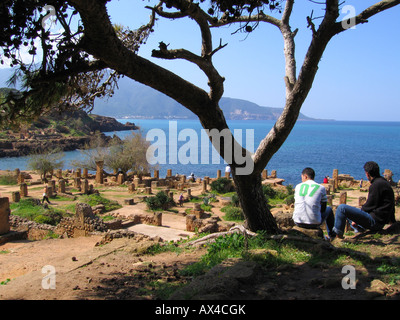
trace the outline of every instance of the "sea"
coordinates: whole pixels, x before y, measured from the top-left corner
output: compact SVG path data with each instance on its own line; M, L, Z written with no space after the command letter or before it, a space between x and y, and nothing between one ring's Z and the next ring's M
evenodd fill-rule
M325 176L331 177L334 169L338 169L339 174L348 174L358 180L366 179L363 166L368 161L374 161L378 163L382 173L386 169L390 169L393 173L394 182L400 180L400 122L328 121L318 120L316 121L298 121L284 144L272 158L266 167L269 173L273 170L277 170L277 177L284 179L284 185L295 185L301 182L301 171L306 167L312 167L316 173L316 181L321 183ZM220 156L216 157L213 148L205 137L205 132L198 120L134 119L116 119L123 123L128 121L133 122L140 128L151 144L153 159L159 162L157 166L161 177L165 176L168 169L172 169L172 173L189 175L193 172L196 177L216 177L218 169L224 174L226 164ZM227 123L244 147L251 151L257 148L260 142L274 125L275 121L245 120L232 120ZM16 158L0 158L0 170L13 170L17 167L21 170L27 170L27 162L30 157L18 157ZM72 169L71 161L82 157L82 152L78 150L64 153L64 169ZM122 138L132 133L128 131L108 132L107 135L116 135ZM165 145L164 149L160 146Z

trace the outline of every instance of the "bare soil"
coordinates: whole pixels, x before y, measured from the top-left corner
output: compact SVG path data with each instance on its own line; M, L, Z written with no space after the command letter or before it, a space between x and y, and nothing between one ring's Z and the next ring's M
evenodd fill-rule
M131 238L116 239L104 245L97 245L102 239L101 235L85 237L34 241L23 240L8 242L0 246L0 299L5 300L146 300L165 299L168 295L167 291L164 296L159 289L163 287L172 290L190 285L193 281L192 277L182 275L181 271L187 266L196 262L206 253L206 248L183 249L180 254L168 252L152 255L146 250L159 240L138 235ZM363 263L355 265L357 278L356 289L343 290L342 281L345 275L339 267L325 263L314 265L306 263L278 267L256 268L246 281L237 280L224 282L223 291L227 296L216 295L215 298L239 300L276 299L294 300L379 299L400 299L400 282L389 283L373 266L387 261L389 265L399 265L400 249L399 233L387 235L365 235L356 239L357 243L364 243L362 251L369 252ZM48 265L55 266L55 288L46 289L46 273L43 267ZM355 253L351 247L339 243L334 245L344 257L343 265L355 263L351 258L346 259L346 253ZM124 198L120 194L128 191L125 189L102 194L106 197L122 202ZM348 204L356 203L359 195L367 196L357 190L348 191ZM328 249L323 243L319 246L314 244L311 253L321 251L335 254L335 249ZM217 279L210 276L203 279L214 285L209 288L218 295ZM1 196L8 196L16 187L0 186ZM182 220L167 226L171 228L182 228L184 218L182 214ZM40 198L41 188L30 191L30 196ZM214 214L223 215L217 202L212 210ZM234 261L229 266L239 265L239 261ZM176 210L181 211L185 209L177 206ZM398 210L395 218L400 218Z

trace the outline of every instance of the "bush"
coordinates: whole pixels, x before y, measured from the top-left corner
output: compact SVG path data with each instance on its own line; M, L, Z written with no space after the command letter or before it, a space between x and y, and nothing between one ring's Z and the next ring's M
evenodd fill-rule
M230 192L234 190L233 186L232 181L226 178L218 178L211 183L211 187L212 191L216 191L218 193L225 193Z
M174 204L174 201L165 194L165 192L161 191L154 196L155 197L150 197L146 198L146 204L149 210L156 210L161 209L165 210L167 209Z
M225 220L230 221L240 221L244 220L244 216L243 211L241 208L230 206L226 206L221 209L221 211L225 213L225 217L224 215Z
M237 193L234 193L231 197L231 204L236 207L239 207L240 205L239 197L238 197Z
M274 198L277 196L277 191L274 190L271 186L267 184L268 185L262 185L262 188L264 195L267 199Z
M289 205L294 204L295 200L294 195L290 195L286 197L285 202L288 206Z

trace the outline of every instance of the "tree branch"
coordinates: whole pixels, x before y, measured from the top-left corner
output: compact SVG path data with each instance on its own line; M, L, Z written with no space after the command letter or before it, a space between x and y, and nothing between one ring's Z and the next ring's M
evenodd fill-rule
M217 48L213 50L212 37L209 24L210 17L202 10L198 4L185 0L168 1L168 5L180 10L179 12L169 13L164 12L161 6L151 9L162 17L171 18L191 17L198 25L201 32L201 39L202 43L201 48L201 57L185 49L172 50L168 50L164 43L160 43L160 50L153 50L152 55L154 57L169 59L184 59L197 65L206 75L209 80L208 84L211 90L210 95L211 100L215 102L219 101L223 94L223 86L224 78L219 75L212 62L212 56L218 51L224 47L221 45Z
M355 21L355 25L366 23L368 22L368 19L377 14L381 12L396 6L400 4L400 0L383 0L369 7L363 11L358 15L352 18L350 18L350 21ZM335 35L347 30L347 29L349 29L344 27L342 22L337 22L334 27L333 31Z

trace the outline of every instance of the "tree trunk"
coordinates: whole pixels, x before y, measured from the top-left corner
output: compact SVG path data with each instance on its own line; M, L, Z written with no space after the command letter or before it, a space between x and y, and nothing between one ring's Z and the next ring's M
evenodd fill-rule
M254 232L264 230L269 234L275 234L279 233L279 228L278 228L275 220L267 206L267 201L262 191L261 176L260 174L248 175L235 175L233 172L233 176L237 193L240 200L241 206L245 214L245 227Z

